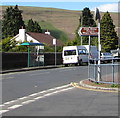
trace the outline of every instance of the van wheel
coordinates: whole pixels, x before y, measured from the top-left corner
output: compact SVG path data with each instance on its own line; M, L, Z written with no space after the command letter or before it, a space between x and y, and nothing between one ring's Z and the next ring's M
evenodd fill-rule
M65 64L65 67L68 67L68 64Z
M79 62L79 66L83 65L83 63L81 59Z
M78 63L76 63L75 66L78 66Z
M90 64L94 64L94 61L92 60L90 60Z

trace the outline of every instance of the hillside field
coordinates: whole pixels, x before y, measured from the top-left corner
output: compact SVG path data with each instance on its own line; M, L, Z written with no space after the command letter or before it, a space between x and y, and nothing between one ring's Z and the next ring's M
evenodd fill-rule
M75 36L75 31L77 28L79 24L79 20L81 13L81 11L68 10L52 8L33 7L18 6L20 7L18 8L24 12L22 13L24 21L26 22L30 19L32 18L34 20L38 21L43 30L44 31L48 29L54 37L55 37L64 41L69 40L73 40ZM114 23L117 28L118 26L118 13L110 13ZM2 11L4 14L5 9L9 6L2 6ZM102 17L104 13L101 13L101 17ZM92 13L94 13L93 11ZM1 20L1 16L0 18Z

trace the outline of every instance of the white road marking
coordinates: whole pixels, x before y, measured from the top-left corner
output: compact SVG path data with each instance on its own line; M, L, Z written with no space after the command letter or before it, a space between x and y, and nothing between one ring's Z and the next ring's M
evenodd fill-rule
M8 110L0 110L0 114L10 111Z
M26 104L36 101L34 100L27 100L29 101L22 102L22 104Z
M0 105L0 107L6 106L4 104L2 105Z
M3 104L5 105L15 102L17 100L12 100L14 101L10 101Z
M70 85L69 83L68 85L64 85L59 87L54 88L56 89L61 89L59 88L69 87Z
M35 93L30 95L28 96L34 96L38 94L39 93Z
M39 99L52 95L57 94L55 93L60 93L60 92L69 90L74 88L76 87L71 87L71 84L66 84L68 85L65 85L58 87L53 88L46 90L36 93L34 93L30 95L20 98L18 98L18 99L7 102L1 105L0 106L4 109L0 111L0 114L7 112L13 109L15 109L27 104L34 102ZM7 106L8 105L10 106Z
M71 87L69 88L63 89L49 93L44 95L45 97L48 96L58 93L64 91L69 90L74 88L75 87Z
M44 96L40 96L40 97L33 98L36 100L41 99L39 98L44 98Z
M26 95L25 97L19 98L17 99L22 100L28 98Z
M9 109L15 109L22 106L23 105L15 105L13 106L7 108Z

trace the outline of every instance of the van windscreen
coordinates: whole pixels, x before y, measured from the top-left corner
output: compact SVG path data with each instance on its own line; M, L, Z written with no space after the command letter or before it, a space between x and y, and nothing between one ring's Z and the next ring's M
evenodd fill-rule
M79 49L78 52L79 55L85 55L87 52L87 50L85 49Z
M64 56L75 55L76 55L76 50L65 50L64 52Z

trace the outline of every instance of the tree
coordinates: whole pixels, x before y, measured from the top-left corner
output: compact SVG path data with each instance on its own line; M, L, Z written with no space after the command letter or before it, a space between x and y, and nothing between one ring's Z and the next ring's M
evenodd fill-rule
M34 20L30 19L27 24L26 28L27 32L34 32L41 33L42 31L41 27L40 26L37 21L32 21Z
M10 40L11 38L12 37L8 37L6 38L1 40L0 43L0 51L5 52L27 52L27 47L26 46L18 45L16 44L21 43L14 40Z
M116 49L118 46L118 40L117 33L115 31L115 24L114 26L113 21L111 17L109 12L106 12L103 16L101 20L101 31L100 29L101 33L101 41L102 51L105 52L110 52L110 50Z
M14 7L8 7L3 15L2 28L2 33L3 31L2 37L3 39L8 37L12 37L18 34L20 28L25 27L23 19L21 13L22 13L21 9L20 11L17 5L13 8Z
M96 24L93 18L93 13L92 15L89 9L89 7L88 9L87 7L83 9L82 14L80 17L80 27L82 25L84 27L90 27L88 26L95 27L96 25Z
M8 37L0 41L0 45L2 45L2 51L4 52L8 52L12 50L16 45L16 41L12 40L13 41L9 40L12 38L10 37Z
M96 24L93 18L93 13L92 15L89 9L90 8L85 7L87 8L84 8L81 14L79 21L79 25L76 31L76 35L74 43L75 45L77 43L79 46L80 44L81 37L78 35L78 31L80 27L95 27L96 25ZM84 36L83 38L82 36L83 42L84 44L88 44L88 39L89 41L88 36ZM75 44L75 42L76 42L76 43Z

